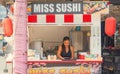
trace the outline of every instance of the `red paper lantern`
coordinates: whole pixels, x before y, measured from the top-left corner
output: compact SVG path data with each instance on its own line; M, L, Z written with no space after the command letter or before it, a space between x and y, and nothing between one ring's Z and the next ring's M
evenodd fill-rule
M14 5L11 5L10 8L10 10L13 14L14 12Z
M105 33L109 36L115 35L114 34L116 30L116 19L114 17L110 17L106 19L105 22Z
M7 36L11 36L13 33L13 27L12 20L9 18L5 18L3 21L4 31L4 35Z

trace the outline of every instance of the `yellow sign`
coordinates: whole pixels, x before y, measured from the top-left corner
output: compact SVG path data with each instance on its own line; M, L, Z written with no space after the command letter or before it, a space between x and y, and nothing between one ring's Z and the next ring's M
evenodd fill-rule
M80 74L78 73L83 74L83 73L86 74L90 74L90 68L88 68L90 67L86 68L82 66L80 68L70 69L60 69L58 74ZM42 69L34 68L36 69L33 68L32 70L32 68L28 70L30 72L27 74L55 74L55 69Z

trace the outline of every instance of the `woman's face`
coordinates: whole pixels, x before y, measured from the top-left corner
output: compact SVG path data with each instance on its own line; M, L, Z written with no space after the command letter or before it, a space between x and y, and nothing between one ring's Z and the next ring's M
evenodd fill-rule
M69 46L70 42L69 40L65 40L64 43L65 46Z

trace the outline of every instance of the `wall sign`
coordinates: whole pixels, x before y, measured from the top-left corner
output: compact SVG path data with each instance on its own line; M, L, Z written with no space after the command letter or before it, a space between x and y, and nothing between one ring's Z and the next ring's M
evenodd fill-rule
M7 15L7 10L4 6L0 4L0 19L4 19Z
M82 15L83 9L83 5L82 4L84 3L80 2L61 2L59 3L33 3L32 6L32 14L64 14L68 13L69 14L71 13L74 14L72 13L76 14L80 14L81 13Z
M87 1L83 2L83 13L86 14L94 14L92 13L97 14L109 14L109 2L107 1Z
M110 0L110 3L116 5L120 5L120 0Z

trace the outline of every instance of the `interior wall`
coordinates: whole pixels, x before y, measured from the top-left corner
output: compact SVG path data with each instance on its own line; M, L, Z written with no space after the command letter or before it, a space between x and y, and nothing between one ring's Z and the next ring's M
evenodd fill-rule
M29 42L39 40L45 41L49 41L53 42L51 41L56 42L62 42L63 37L65 36L69 36L69 32L71 29L75 30L75 26L30 26L28 27L29 35ZM86 31L90 30L90 27L81 27L81 29L80 27L81 31L85 31L88 30Z
M44 41L48 42L46 41L53 42L62 42L63 37L65 36L69 36L69 32L72 28L72 26L65 27L63 26L29 26L29 38L30 42L33 41L40 40Z

